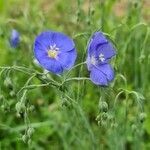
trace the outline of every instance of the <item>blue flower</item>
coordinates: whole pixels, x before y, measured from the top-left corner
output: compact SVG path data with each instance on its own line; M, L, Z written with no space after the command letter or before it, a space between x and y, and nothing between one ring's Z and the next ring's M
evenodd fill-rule
M51 31L42 32L42 33L36 37L34 44L34 53L36 58L41 66L45 69L55 74L59 74L63 72L64 70L68 70L74 65L77 55L74 42L73 41L73 40L66 35L62 33L58 32Z
M110 59L115 55L116 55L116 52L110 41L109 42L105 36L104 36L102 32L95 32L93 36L92 37L89 42L88 47L87 63L88 70L90 71L90 78L93 83L97 85L107 86L109 82L113 80L114 78L114 71L110 64L109 63Z
M13 29L11 33L10 40L10 44L12 48L14 48L18 47L20 40L20 35L18 31L14 29Z

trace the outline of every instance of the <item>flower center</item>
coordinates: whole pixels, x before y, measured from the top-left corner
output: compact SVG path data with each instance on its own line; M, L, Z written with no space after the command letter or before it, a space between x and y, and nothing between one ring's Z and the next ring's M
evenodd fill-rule
M56 47L56 45L55 43L52 47L51 45L48 51L48 56L51 58L56 58L57 57L59 48Z
M101 53L100 52L99 59L102 63L103 62L105 61L104 55Z
M91 56L91 63L92 65L96 65L97 61L95 57L96 56Z

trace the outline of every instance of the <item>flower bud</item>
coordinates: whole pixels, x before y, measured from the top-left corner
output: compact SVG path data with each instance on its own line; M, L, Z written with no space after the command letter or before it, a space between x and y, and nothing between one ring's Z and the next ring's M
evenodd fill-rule
M16 104L16 108L15 106L17 113L21 113L19 112L24 111L25 107L25 105L23 103L19 102L17 103Z
M22 141L25 143L27 143L28 138L27 135L23 135L22 137Z
M28 145L31 145L32 142L30 138L28 141Z
M31 137L35 130L33 130L35 129L31 127L27 130L27 134L29 138Z
M103 101L99 103L99 106L100 112L107 112L108 110L108 106L107 102Z
M102 115L102 120L107 120L108 116L109 115L105 112L103 112Z
M2 95L0 95L0 101L3 101L4 100L4 96Z
M142 63L144 62L146 56L143 54L139 57L139 62Z
M10 105L7 103L3 103L3 105L1 105L1 109L6 112L9 112L10 110Z
M99 121L101 117L100 113L96 118L96 121Z
M11 33L10 40L10 46L13 48L19 47L18 46L20 42L20 35L18 31L14 29L13 29Z
M4 110L5 108L5 106L3 105L1 105L1 109Z
M137 130L137 126L134 124L133 123L131 127L133 132L136 132Z
M7 78L4 80L4 86L10 89L14 88L13 87L13 85L11 79L9 77L5 77Z
M117 128L118 126L118 124L114 122L112 123L111 124L111 128Z
M141 114L140 112L139 119L142 124L145 120L147 116L144 112L142 113Z
M35 106L33 105L32 104L29 108L29 111L33 112L35 110Z
M16 95L14 91L12 91L14 90L10 91L10 93L9 93L11 97L15 97L15 95Z
M63 98L62 105L63 106L67 107L71 106L71 104L68 100L64 99Z
M98 120L98 125L102 127L106 127L107 126L107 122L103 120L99 121Z

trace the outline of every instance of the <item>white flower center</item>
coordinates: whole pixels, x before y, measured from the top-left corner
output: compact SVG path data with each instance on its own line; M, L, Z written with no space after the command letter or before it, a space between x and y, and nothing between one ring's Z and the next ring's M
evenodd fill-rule
M57 57L59 48L56 47L56 44L52 45L51 45L48 51L48 56L51 58L56 58Z
M105 61L104 54L100 53L99 58L100 61L103 62Z

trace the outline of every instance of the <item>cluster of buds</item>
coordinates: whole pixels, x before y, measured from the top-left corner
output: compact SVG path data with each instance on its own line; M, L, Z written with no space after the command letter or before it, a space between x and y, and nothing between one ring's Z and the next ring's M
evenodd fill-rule
M32 127L28 127L30 128L26 128L28 129L26 130L24 135L22 136L22 140L23 142L28 144L29 146L31 143L31 138L33 134L35 131L36 130Z

